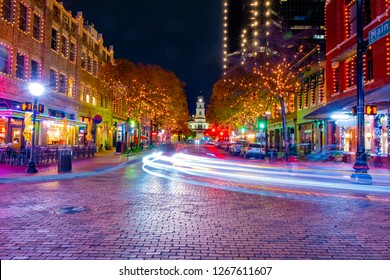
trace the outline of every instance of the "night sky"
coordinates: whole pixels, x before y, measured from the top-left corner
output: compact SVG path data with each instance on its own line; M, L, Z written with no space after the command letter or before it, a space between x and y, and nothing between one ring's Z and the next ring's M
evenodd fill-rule
M74 16L78 11L83 11L83 17L89 24L93 23L97 31L102 34L105 46L114 45L114 58L125 58L136 63L153 64L158 65L175 73L177 77L186 84L185 88L191 114L194 114L196 97L201 90L207 102L211 94L213 85L221 75L222 44L222 1L218 0L151 0L147 1L131 0L63 0L65 9L71 10Z

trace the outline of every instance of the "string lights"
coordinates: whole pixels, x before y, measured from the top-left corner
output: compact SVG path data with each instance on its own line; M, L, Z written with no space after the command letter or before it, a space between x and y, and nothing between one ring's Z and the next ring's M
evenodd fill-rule
M315 92L316 84L316 79L315 81L316 77L314 76L312 76L310 80L310 85L311 99L310 97L311 101L311 105L315 105L316 103L316 90Z
M386 75L389 76L390 76L390 40L389 36L386 36ZM390 0L389 1L390 3Z
M9 77L11 76L13 70L11 66L13 65L13 48L9 45L0 41L0 46L1 46L6 49L6 50L7 51L2 53L7 56L7 58L5 62L7 63L6 66L5 72L0 72L0 74L5 75Z
M224 18L223 25L224 26L223 33L223 67L224 75L226 75L226 73L228 61L227 62L228 56L228 39L227 41L228 35L228 0L225 0L224 3L224 13L223 20Z

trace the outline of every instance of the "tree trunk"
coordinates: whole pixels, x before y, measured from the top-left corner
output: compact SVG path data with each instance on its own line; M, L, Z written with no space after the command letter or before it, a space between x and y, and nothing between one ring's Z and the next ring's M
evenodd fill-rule
M140 148L141 134L141 128L140 121L138 121L137 124L137 140L138 138L137 143L137 148Z
M153 124L152 119L150 119L150 123L149 138L149 146L152 147L153 145L153 133L152 135L153 131Z
M290 145L287 128L286 114L286 110L285 105L284 98L279 95L278 97L280 101L281 105L282 124L283 134L284 147L285 153L284 158L287 162L289 158L289 145Z

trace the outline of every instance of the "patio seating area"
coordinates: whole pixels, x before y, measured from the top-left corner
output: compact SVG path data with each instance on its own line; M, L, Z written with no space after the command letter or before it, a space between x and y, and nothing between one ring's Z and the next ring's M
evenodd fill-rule
M73 153L72 152L73 159L80 159L85 158L94 157L96 149L96 145L81 146L77 146L51 145L47 146L34 146L34 160L37 165L43 165L58 162L59 153L59 149L64 147L71 148ZM0 165L5 164L11 166L27 166L30 159L30 155L31 151L30 148L24 149L16 149L12 147L2 147L0 150Z

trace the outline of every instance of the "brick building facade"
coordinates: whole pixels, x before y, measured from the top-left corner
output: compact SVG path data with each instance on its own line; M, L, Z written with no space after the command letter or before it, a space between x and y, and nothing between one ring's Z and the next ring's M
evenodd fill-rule
M54 0L0 0L0 143L6 143L13 142L16 147L26 144L23 135L24 126L23 121L25 112L21 111L22 102L32 102L33 98L26 87L31 80L43 83L46 92L39 98L38 103L44 105L44 112L37 117L36 129L37 135L35 144L42 145L58 144L62 141L69 144L84 144L88 141L105 146L115 144L118 124L124 120L123 113L118 111L113 121L112 102L105 93L98 78L99 69L102 64L114 61L114 53L112 45L108 48L104 47L102 35L98 33L92 25L86 25L80 11L74 18L70 11L66 11L62 5ZM62 139L60 134L65 117L67 121L68 134L66 139ZM101 123L97 124L92 121L97 114L103 118Z
M356 50L357 41L356 36L357 0L327 0L326 5L326 94L327 104L320 113L327 121L327 143L334 145L345 153L349 153L353 156L356 151L356 118L351 115L351 111L357 102L356 83L357 85ZM363 61L364 77L365 105L377 105L377 115L365 115L365 146L368 153L375 156L388 156L389 152L388 131L389 133L390 87L390 38L387 34L376 41L368 45ZM368 41L373 32L390 18L388 13L390 8L390 0L362 0L363 38ZM332 117L335 113L343 115L343 119L336 119Z

